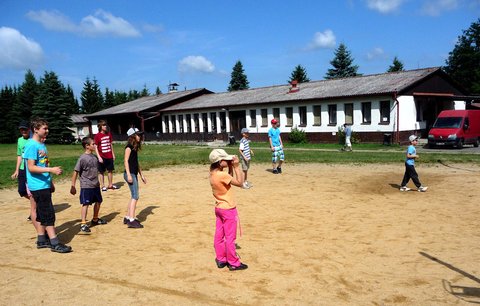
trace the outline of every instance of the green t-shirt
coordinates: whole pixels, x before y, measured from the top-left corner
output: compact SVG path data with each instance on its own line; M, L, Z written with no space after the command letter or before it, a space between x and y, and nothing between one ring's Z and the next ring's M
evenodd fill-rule
M25 137L19 137L17 143L17 156L22 156L22 158L24 157L23 155L25 148L25 146L28 141L28 139L23 138ZM20 165L20 170L24 170L24 163L22 160L22 162Z

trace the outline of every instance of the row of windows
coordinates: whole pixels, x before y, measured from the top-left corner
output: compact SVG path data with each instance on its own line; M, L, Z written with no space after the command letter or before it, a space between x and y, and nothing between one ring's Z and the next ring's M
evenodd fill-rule
M390 120L390 101L380 101L380 124L389 124ZM362 124L371 124L371 102L362 102L361 104ZM337 104L331 104L327 105L328 109L328 125L337 125ZM345 103L344 105L345 123L350 124L354 124L353 107L353 103ZM313 105L313 125L318 126L322 125L321 119L322 105ZM300 121L298 126L307 126L307 106L298 106L298 112ZM286 107L285 109L286 121L285 126L293 126L293 107ZM260 109L261 117L261 126L268 126L268 109ZM277 119L280 123L280 108L273 108L273 117ZM250 110L250 118L256 118L256 110ZM252 120L250 127L256 127L257 124L256 120Z
M200 115L202 120L203 131L208 131L208 117L210 117L211 128L212 132L217 130L217 123L216 112L209 113L193 114L193 128L192 125L192 114L185 114L185 121L186 125L184 127L184 115L178 115L179 129L179 133L188 132L199 132L200 126ZM380 101L380 124L389 124L390 120L390 101ZM361 102L362 124L371 124L371 102ZM350 124L354 124L354 103L345 103L344 107L345 123ZM328 125L337 125L337 104L327 104L328 118ZM169 120L172 123L176 122L176 115L171 115L169 119L168 115L164 117L164 122L167 133L177 133L177 128L176 124L169 124ZM322 126L321 114L322 110L322 105L313 105L313 126ZM298 106L299 126L303 127L307 126L307 106ZM285 113L286 121L285 126L293 126L293 107L285 107ZM265 127L269 125L268 118L268 109L260 109L261 121L261 126ZM252 128L257 127L257 110L253 109L249 111L250 118L252 118L250 126ZM220 128L223 133L226 128L226 112L219 112L220 122ZM273 117L280 121L280 108L273 108Z

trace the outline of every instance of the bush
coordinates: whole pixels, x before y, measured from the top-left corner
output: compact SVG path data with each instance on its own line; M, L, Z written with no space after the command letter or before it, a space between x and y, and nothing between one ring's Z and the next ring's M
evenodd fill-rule
M305 131L299 129L295 126L296 127L293 127L288 137L290 143L308 143L307 135L306 135Z

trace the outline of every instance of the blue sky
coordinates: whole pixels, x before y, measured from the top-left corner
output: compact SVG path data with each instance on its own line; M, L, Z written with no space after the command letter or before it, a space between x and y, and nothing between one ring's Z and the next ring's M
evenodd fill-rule
M133 89L141 90L145 84L152 94L157 86L165 93L169 82L177 82L181 89L205 88L217 92L227 91L232 69L238 59L242 62L251 88L285 84L295 66L299 64L306 68L309 77L313 80L323 79L334 56L334 49L344 42L359 68L358 73L369 74L386 72L395 55L404 63L405 70L444 65L449 52L453 50L457 39L480 15L480 0L354 0L296 1L266 0L262 1L194 0L190 1L102 0L96 1L74 0L65 1L43 0L0 0L0 86L22 84L27 69L31 69L39 79L47 71L54 71L64 84L70 84L78 98L87 77L97 79L104 93L105 88L127 91Z

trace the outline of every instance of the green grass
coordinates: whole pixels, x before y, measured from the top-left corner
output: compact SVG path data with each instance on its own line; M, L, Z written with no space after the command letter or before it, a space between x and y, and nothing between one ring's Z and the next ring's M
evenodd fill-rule
M381 163L385 164L394 163L403 164L405 147L396 145L386 146L375 144L356 144L353 152L340 152L341 144L285 144L286 159L287 163L303 163L358 164ZM185 165L189 164L208 165L208 155L212 149L206 146L149 144L143 146L139 156L140 164L144 170L170 165ZM78 145L48 145L49 158L53 166L62 166L64 172L59 179L70 179L77 159L83 152L83 148ZM16 161L16 144L0 144L0 188L8 188L16 185L16 182L9 177L13 173ZM437 152L421 152L421 164L429 164L441 162L448 163L467 163L480 164L479 154L471 154L465 153L457 154ZM255 153L254 163L271 163L271 155L268 143L252 143L251 146ZM123 165L124 143L115 143L114 147L116 155L116 172L121 173L124 169ZM224 147L229 154L238 154L238 145Z

